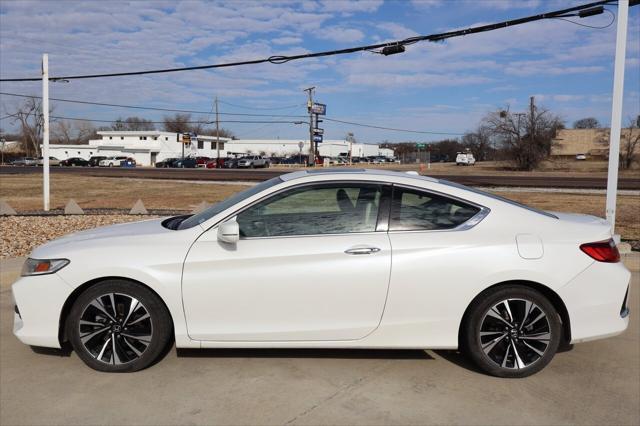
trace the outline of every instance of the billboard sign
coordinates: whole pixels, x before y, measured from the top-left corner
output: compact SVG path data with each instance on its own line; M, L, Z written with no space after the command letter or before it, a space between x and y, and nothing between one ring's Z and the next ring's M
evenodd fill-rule
M326 115L326 104L316 103L314 103L311 109L311 112L315 114L322 115Z

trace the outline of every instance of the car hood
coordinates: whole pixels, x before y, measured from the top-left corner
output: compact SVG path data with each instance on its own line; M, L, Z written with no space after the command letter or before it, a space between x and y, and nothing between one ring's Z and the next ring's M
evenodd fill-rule
M110 225L73 233L51 241L43 245L38 247L31 253L30 257L35 258L43 258L64 257L65 253L76 248L76 246L85 244L89 245L97 241L104 245L109 240L125 240L128 245L138 238L155 235L166 234L174 232L163 227L162 222L165 218L161 218L120 224Z

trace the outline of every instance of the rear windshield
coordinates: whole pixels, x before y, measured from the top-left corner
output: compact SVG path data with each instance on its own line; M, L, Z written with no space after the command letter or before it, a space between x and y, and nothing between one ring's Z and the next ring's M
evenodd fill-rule
M178 228L179 230L186 229L199 225L223 211L244 200L269 188L283 182L278 176L269 180L260 183L236 194L218 203L199 213L188 218L181 223Z
M463 185L453 182L447 180L439 179L439 183L473 192L490 198L505 202L512 205L549 217L557 219L559 218L557 216L549 212L542 210L523 204L517 202L507 198L502 197L498 195L480 190L479 189Z

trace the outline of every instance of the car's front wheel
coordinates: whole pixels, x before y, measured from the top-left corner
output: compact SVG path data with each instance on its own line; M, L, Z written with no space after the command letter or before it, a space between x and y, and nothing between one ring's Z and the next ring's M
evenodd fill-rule
M541 370L551 361L559 346L562 330L559 314L547 298L536 290L523 286L513 285L488 290L473 302L467 313L461 340L462 348L478 367L489 374L499 377L519 378L529 376Z
M159 358L169 343L171 336L172 323L166 308L159 297L144 286L124 280L107 280L94 285L82 293L74 303L66 322L67 334L76 353L88 366L96 370L108 372L132 372L148 367Z

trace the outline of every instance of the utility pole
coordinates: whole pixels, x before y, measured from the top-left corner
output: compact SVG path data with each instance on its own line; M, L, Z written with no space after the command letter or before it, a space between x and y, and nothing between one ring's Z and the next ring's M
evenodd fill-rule
M49 91L48 54L44 53L42 60L42 103L43 125L43 147L42 151L43 163L43 205L44 211L49 211L50 198L49 165Z
M618 5L617 28L616 49L614 65L614 80L612 102L612 114L609 147L609 157L606 202L606 218L611 225L614 238L619 243L619 237L615 233L616 205L617 200L620 136L621 132L622 118L623 88L624 84L625 62L627 39L628 12L629 4L629 0L619 0Z
M534 161L532 157L533 157L534 153L535 129L535 97L531 95L530 100L530 129L529 133L530 138L529 149L529 161L532 166Z
M181 142L181 150L182 148L181 160L184 160L184 141L180 141L180 134L178 131L176 134L177 141L180 142Z
M218 97L216 96L215 100L216 122L216 167L218 167L220 155L220 149L219 128L219 123L218 102Z
M313 110L313 93L315 86L306 89L304 89L308 94L308 104L307 104L309 116L309 134L310 150L310 154L309 159L311 164L315 166L315 152L313 139L314 137L313 127L314 129Z

